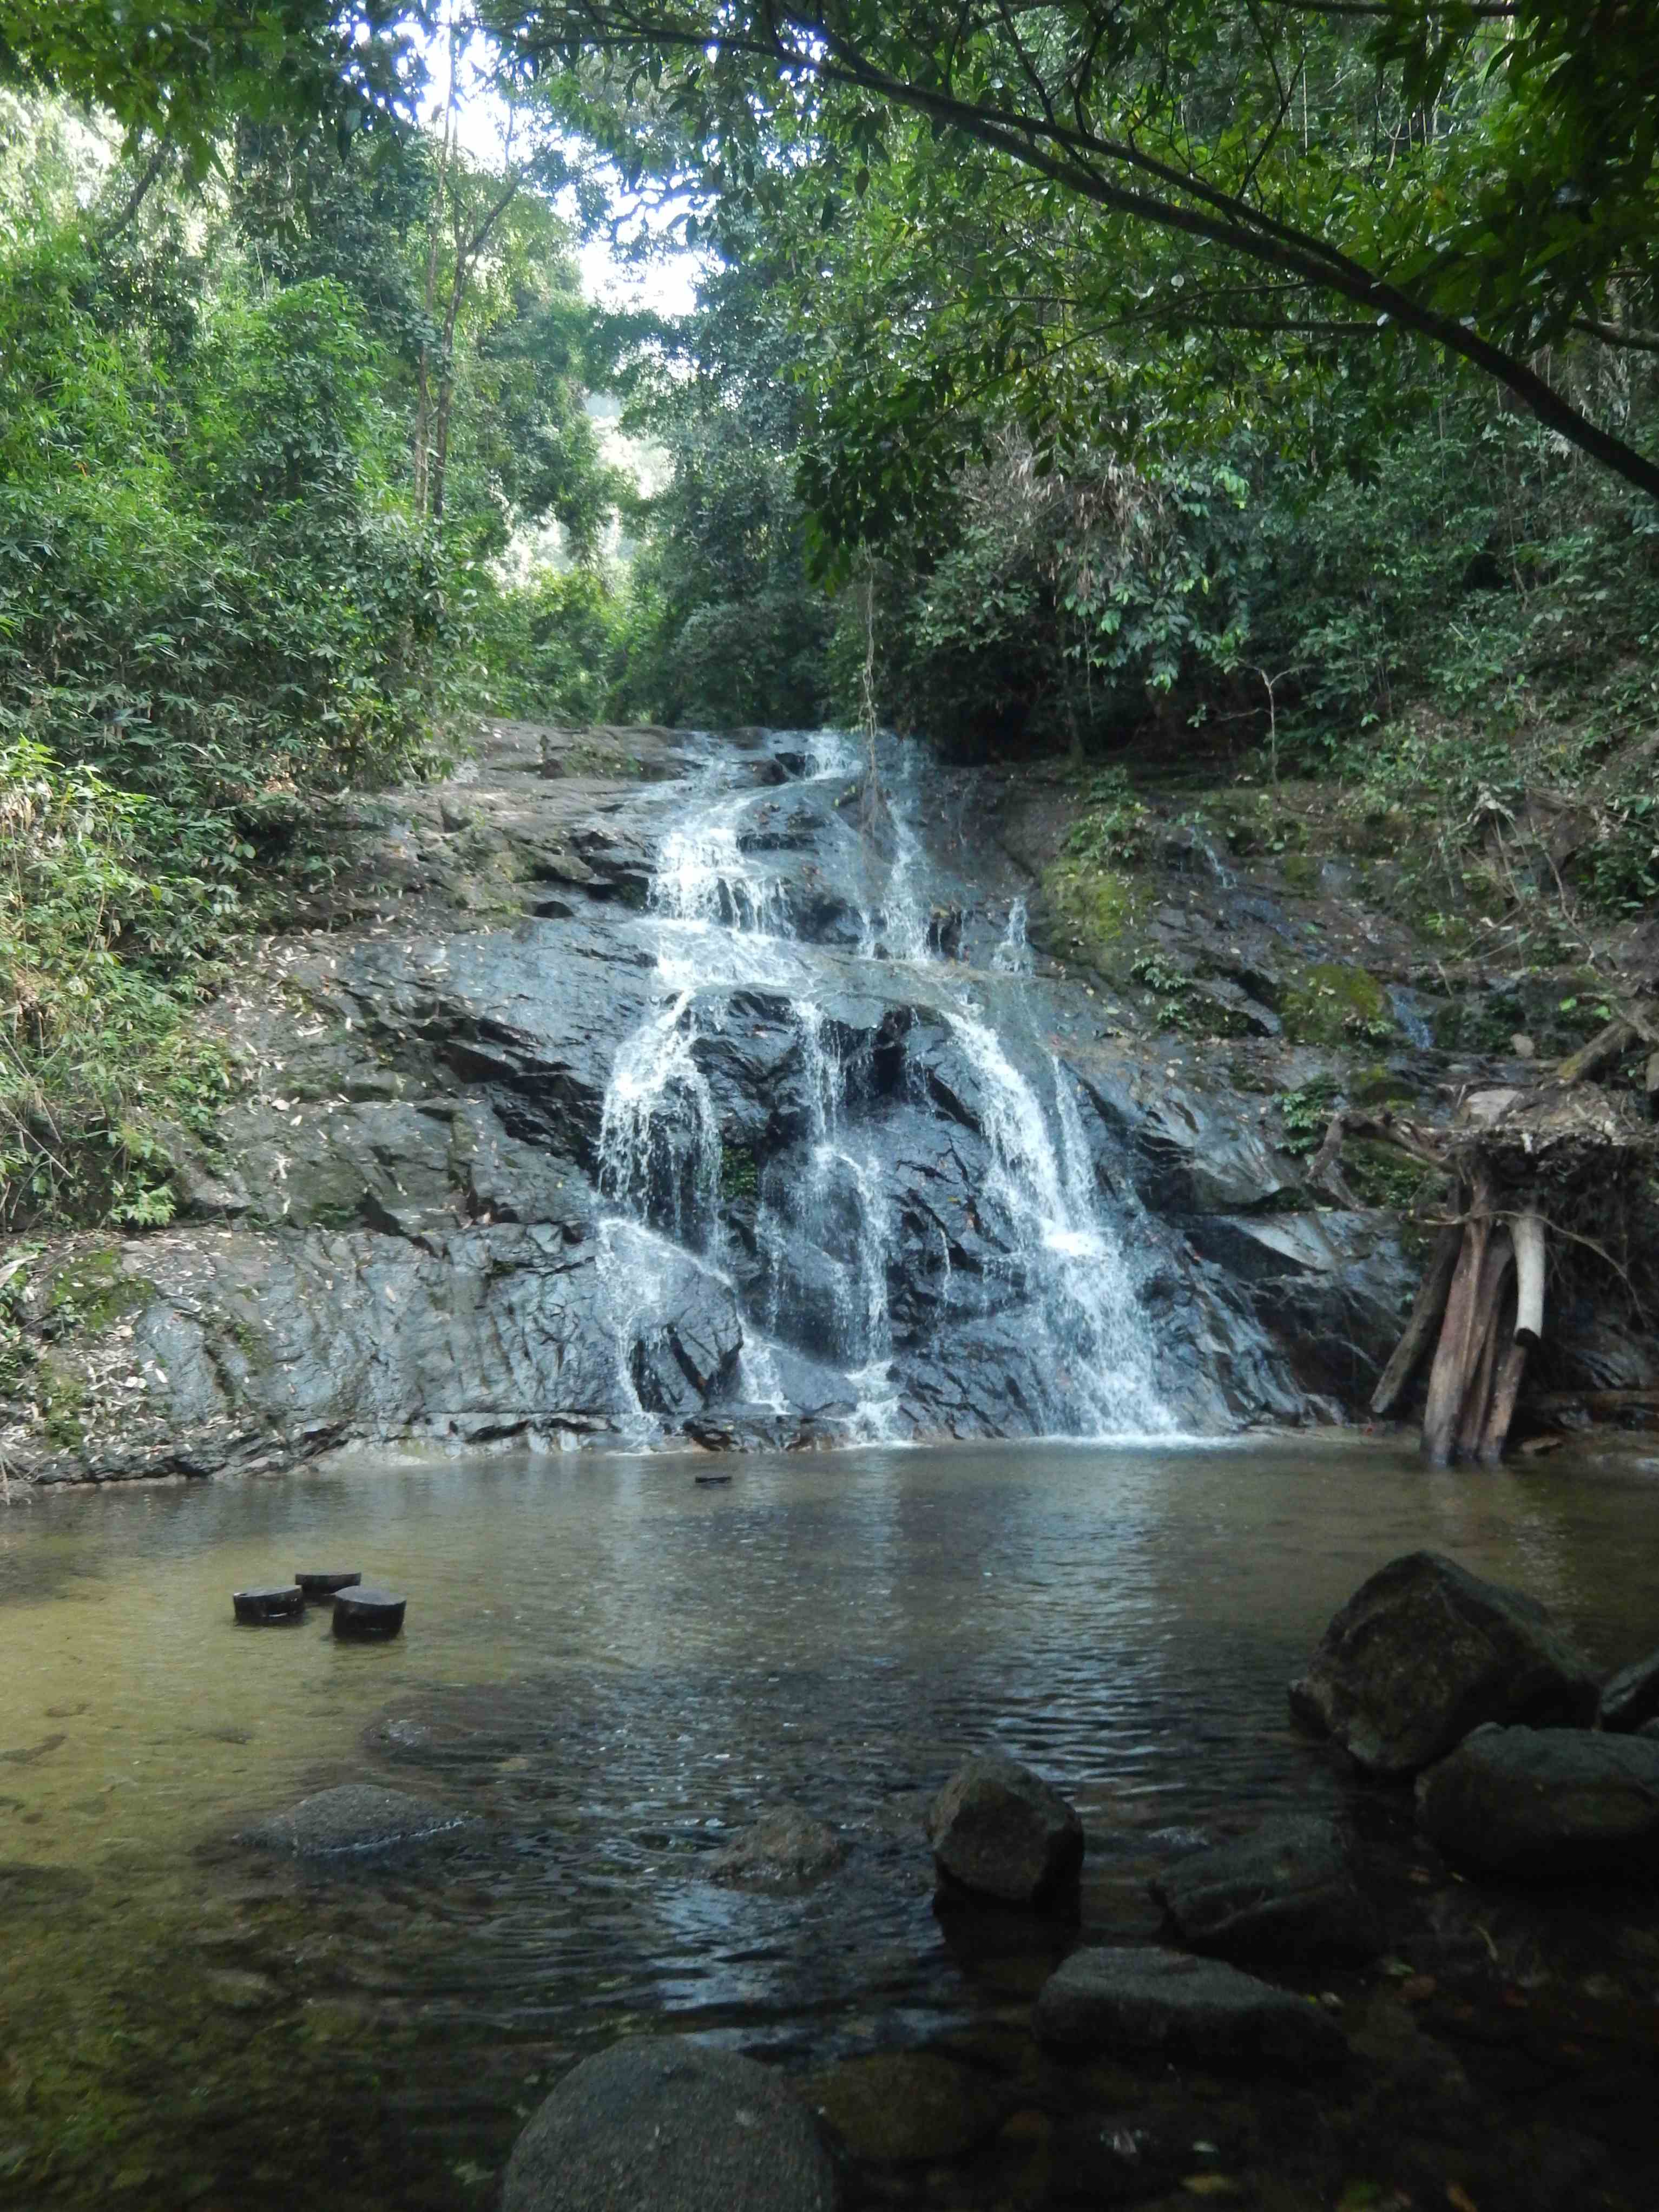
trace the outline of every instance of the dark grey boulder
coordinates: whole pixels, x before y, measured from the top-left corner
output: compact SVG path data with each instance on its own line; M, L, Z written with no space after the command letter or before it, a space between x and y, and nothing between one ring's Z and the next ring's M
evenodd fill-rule
M1291 1706L1298 1719L1334 1738L1363 1768L1381 1777L1406 1778L1443 1757L1473 1729L1486 1723L1587 1727L1595 1717L1599 1686L1588 1662L1535 1601L1522 1592L1485 1580L1443 1556L1425 1550L1395 1559L1367 1580L1330 1622L1305 1676L1290 1685Z
M1659 1881L1659 1740L1571 1730L1488 1728L1478 1731L1417 1782L1418 1820L1424 1831L1452 1858L1492 1872L1534 1878L1617 1874Z
M256 1822L238 1832L235 1840L245 1845L307 1857L374 1853L422 1843L472 1826L473 1819L444 1805L369 1784L348 1784L308 1796L288 1809Z
M1656 1651L1612 1676L1601 1688L1598 1717L1601 1729L1621 1733L1633 1733L1659 1717L1659 1651Z
M1154 1879L1149 1887L1182 1941L1195 1949L1230 1956L1297 1959L1370 1957L1383 1948L1384 1934L1379 1913L1356 1881L1346 1840L1333 1822L1311 1817L1291 1816L1267 1823L1251 1836L1188 1856Z
M933 1799L926 1815L926 1829L939 1872L945 1886L1012 1905L1040 1906L1064 1898L1077 1880L1084 1852L1084 1833L1079 1814L1061 1796L1030 1768L1001 1755L969 1758Z
M1081 2054L1104 2051L1248 2067L1317 2067L1340 2064L1347 2053L1346 2039L1334 2021L1315 2002L1273 1987L1224 1963L1160 1948L1110 1947L1079 1950L1043 1984L1032 2022L1039 2039L1052 2049Z
M777 1885L805 1884L834 1871L848 1856L848 1843L831 1827L794 1808L787 1808L766 1814L706 1863L706 1871L712 1879L738 1884Z
M807 2112L776 2074L739 2055L702 2047L684 2039L641 2037L615 2045L575 2067L546 2099L518 2138L507 2170L501 2212L832 2212L837 2197L833 2167Z

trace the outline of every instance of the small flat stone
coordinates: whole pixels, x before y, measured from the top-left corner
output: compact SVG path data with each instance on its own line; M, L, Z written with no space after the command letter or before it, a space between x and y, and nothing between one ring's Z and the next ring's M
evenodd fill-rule
M793 1808L766 1814L705 1863L710 1879L739 1884L800 1885L819 1878L836 1869L848 1856L848 1844L835 1830Z
M420 1843L475 1825L470 1817L436 1802L369 1784L348 1784L308 1796L289 1808L256 1822L239 1832L234 1839L243 1845L308 1857L374 1853Z
M581 2063L559 2083L522 2130L509 2160L501 2197L502 2212L834 2212L836 2195L834 2168L805 2107L777 2074L738 2054L704 2048L685 2039L636 2037Z
M1633 1733L1659 1717L1659 1650L1613 1674L1601 1689L1598 1717L1601 1728L1612 1732Z
M1065 1895L1075 1884L1084 1855L1083 1826L1074 1808L1032 1769L1001 1755L979 1755L967 1759L935 1797L927 1811L926 1826L939 1874L946 1886L1010 1905L1040 1906Z
M1255 1834L1193 1854L1155 1877L1148 1886L1183 1942L1194 1948L1225 1956L1298 1959L1374 1956L1383 1946L1380 1914L1358 1887L1345 1838L1333 1822L1306 1816L1291 1816L1267 1822Z
M1645 1735L1492 1727L1480 1729L1418 1781L1417 1798L1419 1825L1451 1857L1489 1871L1534 1880L1612 1875L1659 1880L1659 1742Z
M1310 2000L1273 1987L1222 1962L1160 1948L1104 1947L1076 1951L1046 1983L1037 2000L1033 2025L1041 2042L1063 2051L1185 2057L1204 2063L1261 2068L1322 2067L1340 2063L1347 2054L1346 2038L1330 2015Z

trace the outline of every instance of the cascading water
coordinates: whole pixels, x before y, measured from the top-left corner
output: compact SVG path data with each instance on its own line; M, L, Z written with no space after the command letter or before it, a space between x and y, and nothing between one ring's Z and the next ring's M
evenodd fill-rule
M1024 902L1016 902L986 982L1012 1000L991 1016L961 967L938 954L929 865L913 822L905 770L883 777L878 836L860 833L867 768L849 738L827 733L779 741L771 760L802 771L787 788L752 781L753 756L714 755L660 848L643 928L653 942L658 992L654 1011L619 1047L605 1099L599 1149L600 1186L619 1210L602 1255L624 1371L658 1288L666 1238L743 1298L744 1341L737 1389L746 1401L782 1407L790 1360L841 1378L836 1419L845 1434L882 1438L924 1425L902 1402L907 1351L948 1366L952 1313L995 1316L1020 1372L1007 1386L1024 1426L1057 1434L1167 1432L1131 1268L1097 1185L1068 1074L1043 1051L1022 1073L997 1026L1021 1018L1017 994L1031 971ZM964 1212L978 1241L971 1275L947 1222L931 1218L923 1233L935 1307L925 1345L896 1329L891 1304L915 1211L896 1195L893 1127L915 1084L908 1072L875 1069L868 1038L853 1059L831 1008L873 982L896 1040L916 1019L948 1038L970 1076L984 1162ZM787 1034L774 1062L775 1146L766 1159L722 1139L722 1104L709 1069L757 1035ZM805 883L822 906L834 875L846 917L838 949L810 939L795 910ZM787 808L805 801L823 849L804 867L773 859L793 837Z

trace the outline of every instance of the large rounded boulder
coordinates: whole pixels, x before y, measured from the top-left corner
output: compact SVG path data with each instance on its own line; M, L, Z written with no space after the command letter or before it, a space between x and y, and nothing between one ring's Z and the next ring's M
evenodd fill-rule
M1370 1577L1333 1619L1304 1676L1290 1686L1291 1709L1302 1722L1335 1739L1365 1771L1383 1778L1407 1779L1447 1754L1472 1730L1486 1723L1588 1727L1595 1717L1600 1686L1588 1662L1530 1596L1474 1575L1444 1556L1425 1551L1397 1558Z
M521 2132L507 2165L501 2212L834 2212L836 2197L834 2168L808 2112L776 2074L745 2057L676 2038L636 2038L580 2063L550 2094Z
M1073 1808L1033 1770L1005 1756L991 1754L969 1758L939 1791L928 1808L925 1826L944 1889L1004 1904L1039 1908L1064 1899L1076 1885L1085 1849L1081 1820Z
M1486 1871L1522 1878L1547 1879L1618 1875L1659 1883L1659 1741L1644 1736L1495 1727L1479 1730L1417 1781L1419 1825L1449 1856Z

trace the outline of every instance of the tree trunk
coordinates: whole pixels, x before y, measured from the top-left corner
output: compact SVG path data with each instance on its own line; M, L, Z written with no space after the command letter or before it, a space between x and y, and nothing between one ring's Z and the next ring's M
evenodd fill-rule
M1423 1358L1443 1314L1462 1243L1462 1229L1454 1224L1442 1230L1419 1286L1407 1327L1370 1401L1371 1413L1378 1419L1387 1416L1407 1388Z
M1502 1341L1512 1340L1512 1323L1506 1340L1501 1329L1506 1301L1513 1301L1509 1285L1516 1265L1513 1246L1508 1232L1499 1227L1490 1236L1476 1290L1475 1347L1457 1431L1457 1449L1460 1458L1475 1459L1486 1434Z
M1529 1213L1516 1216L1511 1224L1517 1267L1518 1290L1514 1342L1528 1350L1536 1347L1542 1337L1546 1269L1545 1223L1539 1215Z
M1431 1377L1424 1420L1421 1451L1425 1465L1441 1469L1450 1464L1474 1359L1478 1356L1479 1290L1491 1229L1489 1182L1481 1176L1470 1199Z

